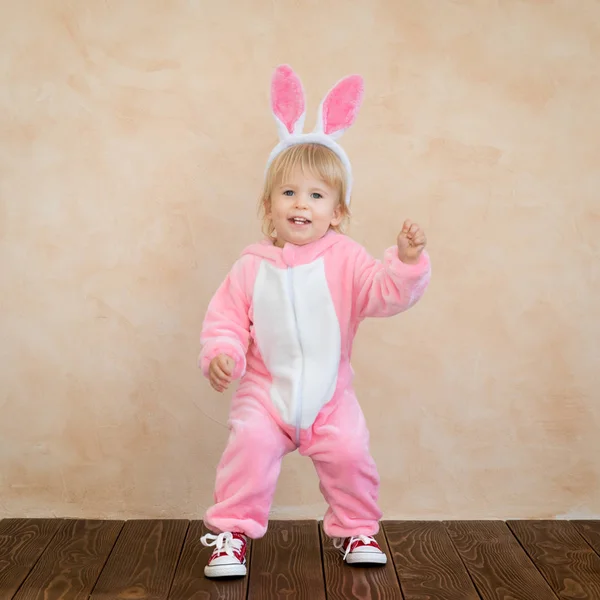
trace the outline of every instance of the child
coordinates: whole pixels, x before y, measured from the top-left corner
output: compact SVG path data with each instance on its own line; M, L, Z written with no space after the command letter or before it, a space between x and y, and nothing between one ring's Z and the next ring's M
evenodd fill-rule
M242 576L246 574L246 539L262 537L266 532L270 507L283 456L296 449L313 460L328 508L322 525L349 564L386 564L387 558L373 537L378 532L381 515L378 505L379 474L369 451L369 437L364 417L352 387L351 348L359 324L364 318L393 316L418 302L430 279L430 264L425 248L425 236L419 226L406 220L395 245L386 251L383 263L372 258L365 249L339 231L348 216L352 182L351 167L347 155L335 141L354 121L363 97L363 80L356 75L338 82L321 104L316 131L303 135L304 95L301 82L287 65L277 68L272 81L272 106L281 140L269 158L261 202L267 239L246 248L210 302L201 333L200 366L214 389L222 393L234 379L242 379L231 401L229 441L216 472L215 504L205 513L205 525L216 534L202 537L203 545L216 547L204 571L207 577Z

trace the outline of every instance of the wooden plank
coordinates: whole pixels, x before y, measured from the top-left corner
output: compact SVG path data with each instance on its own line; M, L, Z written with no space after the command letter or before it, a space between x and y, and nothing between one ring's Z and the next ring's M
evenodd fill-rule
M384 528L405 600L479 600L479 597L467 572L449 537L445 527L441 522L399 521L384 521Z
M571 521L579 533L594 550L600 556L600 520L575 520Z
M202 545L200 541L201 536L207 533L201 521L193 521L190 525L182 553L169 596L169 600L207 600L211 599L226 600L245 600L247 596L248 577L233 579L209 579L204 576L203 571L214 548L208 548ZM250 566L250 558L253 544L249 541L247 557L248 569Z
M123 521L77 520L70 520L65 522L50 543L15 596L13 600L58 600L66 598L70 600L86 600L94 586L123 525Z
M57 519L5 519L0 524L0 588L3 600L12 598L64 521Z
M508 525L527 553L559 598L566 600L592 600L600 598L600 558L579 534L573 525L567 521L551 520L541 521L508 521Z
M472 578L483 600L556 600L555 594L523 550L504 522L498 521L450 521L445 523L448 533Z
M287 600L326 600L321 556L317 521L272 521L264 538L254 541L252 555L252 567L250 571L248 594L248 600L274 600L280 598Z
M344 563L340 551L333 546L333 542L325 535L321 524L320 529L326 592L327 600L346 600L350 599L365 600L397 600L402 597L387 543L383 531L375 536L381 548L388 557L388 565L376 567L368 567L350 566Z
M91 600L142 600L166 600L169 592L189 523L187 520L133 520L126 522L111 554L92 593Z

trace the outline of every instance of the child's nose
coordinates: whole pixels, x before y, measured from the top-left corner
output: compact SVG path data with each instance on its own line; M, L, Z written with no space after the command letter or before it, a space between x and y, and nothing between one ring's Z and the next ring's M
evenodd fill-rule
M296 202L295 201L296 207L305 207L307 204L306 198L304 194L298 194L295 196Z

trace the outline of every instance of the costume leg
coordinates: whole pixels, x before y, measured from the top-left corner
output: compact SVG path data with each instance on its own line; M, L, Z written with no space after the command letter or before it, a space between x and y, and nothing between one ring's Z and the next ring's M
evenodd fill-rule
M324 519L324 531L329 537L342 538L359 535L374 536L379 530L379 524L382 514L378 506L379 477L375 463L369 451L369 435L363 413L353 391L348 388L339 400L337 405L331 413L323 417L318 417L304 446L300 446L300 453L312 457L320 482L320 489L329 506Z
M261 538L266 532L270 508L284 455L295 449L294 443L281 429L256 398L246 396L234 398L229 422L230 434L228 443L217 468L215 491L215 504L205 513L204 522L212 532L222 532L226 531L243 533L250 538Z

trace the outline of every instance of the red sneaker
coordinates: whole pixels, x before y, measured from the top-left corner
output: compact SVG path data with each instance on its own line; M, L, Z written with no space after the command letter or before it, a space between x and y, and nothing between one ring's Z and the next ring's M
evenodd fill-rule
M387 564L387 558L377 542L372 536L367 536L359 535L342 539L334 540L334 546L340 550L346 563L351 564L360 564L383 565Z
M205 576L209 578L232 577L244 576L247 574L246 561L247 541L245 535L238 533L225 532L218 535L207 534L201 538L201 543L206 547L216 546L204 570Z

